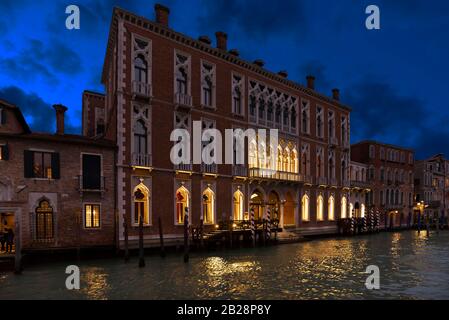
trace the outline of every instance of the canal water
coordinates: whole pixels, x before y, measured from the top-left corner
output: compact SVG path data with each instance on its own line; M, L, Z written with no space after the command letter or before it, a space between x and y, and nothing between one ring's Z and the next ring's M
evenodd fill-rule
M181 255L170 255L163 259L156 256L147 256L145 269L138 269L136 257L126 264L120 259L80 261L81 279L80 291L70 291L65 288L65 269L68 263L55 263L28 267L22 275L0 274L0 299L202 299L449 299L449 231L442 232L438 235L433 231L428 239L425 232L406 231L399 233L385 233L349 238L321 239L308 242L262 248L222 251L191 255L190 263L184 265ZM368 290L365 286L367 275L365 271L368 265L377 265L380 270L380 290Z

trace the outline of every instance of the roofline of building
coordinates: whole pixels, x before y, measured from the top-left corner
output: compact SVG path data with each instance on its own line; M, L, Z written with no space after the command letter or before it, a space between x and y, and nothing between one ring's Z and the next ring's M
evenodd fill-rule
M45 141L49 142L64 143L79 144L86 145L86 144L110 148L114 149L116 146L114 142L110 140L102 139L94 139L79 135L66 134L62 135L46 133L36 133L22 134L4 133L0 133L0 137L3 137L17 139L25 139Z
M139 16L133 13L118 7L114 7L110 26L109 35L105 58L103 66L102 77L102 82L105 83L106 71L112 54L112 48L115 42L115 38L117 25L115 18L124 18L126 21L146 30L157 34L168 39L178 41L183 45L192 47L194 49L199 50L216 57L260 75L271 80L313 97L323 100L326 102L350 112L353 109L339 101L324 95L291 80L286 79L279 75L233 55L225 51L205 44L200 41L175 31L167 27L157 23L145 17Z
M106 95L103 93L98 92L89 90L84 90L83 92L83 96L84 94L88 94L103 97L101 98L105 98Z
M363 140L356 143L351 144L351 147L363 144L375 144L393 148L408 151L415 153L415 150L410 148L399 146L374 140Z
M361 166L368 167L368 164L352 160L350 160L350 164L353 164Z
M19 122L23 128L24 129L24 133L30 134L31 132L31 130L24 117L20 109L15 105L5 100L1 99L0 100L0 105L2 105L5 107L12 109L16 116Z

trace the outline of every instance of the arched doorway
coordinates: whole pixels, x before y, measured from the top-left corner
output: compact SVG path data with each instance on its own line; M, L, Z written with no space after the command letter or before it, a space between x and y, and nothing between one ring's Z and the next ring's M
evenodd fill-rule
M150 217L149 194L149 189L141 182L134 190L134 224L138 225L142 216L143 218L143 225L150 225Z
M184 216L186 213L186 208L189 208L189 193L187 189L183 186L176 191L176 223L179 224L183 224L184 222Z
M239 190L238 190L234 193L233 198L233 209L234 207L233 216L234 220L240 221L241 220L249 220L247 219L249 218L244 216L244 198L243 193Z
M347 218L347 200L346 196L342 196L341 203L341 211L340 218L344 219Z
M215 220L215 195L213 191L212 191L209 186L203 193L203 220L204 224L213 224Z
M54 235L53 218L53 209L50 205L49 200L41 200L38 207L37 207L35 212L36 214L36 240L48 240L53 239Z
M280 213L281 215L280 208L280 200L279 196L276 191L272 191L269 193L268 200L268 208L270 209L271 219L280 219Z
M290 193L291 192L287 192L285 196L284 213L284 219L283 221L284 225L290 226L294 226L295 224L295 204L293 198Z
M254 219L257 220L262 220L263 218L263 209L265 201L263 193L259 190L255 190L252 194L250 200L250 209L255 211L254 212Z
M356 202L354 206L354 217L359 218L361 217L360 206L359 202Z

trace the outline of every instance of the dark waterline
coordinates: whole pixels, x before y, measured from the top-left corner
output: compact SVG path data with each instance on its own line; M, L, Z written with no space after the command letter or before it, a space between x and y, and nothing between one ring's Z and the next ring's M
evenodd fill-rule
M449 299L449 231L434 233L428 239L423 231L419 236L414 230L400 233L388 233L350 238L324 239L309 242L263 248L226 251L192 255L189 264L183 264L181 255L171 255L163 259L156 256L146 257L147 266L139 270L136 257L126 264L121 259L95 260L80 262L81 278L81 288L78 292L65 289L65 269L68 263L55 263L28 267L22 275L0 274L0 299L213 299ZM365 286L366 277L365 270L368 265L377 265L380 269L380 290L367 290Z

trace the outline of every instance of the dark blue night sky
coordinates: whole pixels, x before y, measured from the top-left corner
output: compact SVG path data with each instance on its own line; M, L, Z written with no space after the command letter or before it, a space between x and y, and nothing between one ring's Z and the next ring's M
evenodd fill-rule
M266 63L266 68L273 71L288 70L290 78L303 84L308 73L315 74L317 90L328 95L334 87L340 88L343 102L353 108L351 121L353 143L362 139L374 139L415 149L419 158L442 152L449 156L449 105L447 101L449 90L449 0L373 0L367 1L345 0L264 1L258 0L160 0L171 8L170 27L193 37L205 34L213 39L215 30L223 30L229 34L229 48L237 48L244 59L251 60L262 58ZM20 106L34 131L54 131L54 116L51 104L60 103L68 105L68 130L75 133L80 132L81 94L84 88L103 92L100 77L113 5L153 19L154 1L114 1L110 0L54 1L0 0L0 97ZM379 5L381 12L381 31L368 31L365 27L365 8L371 4ZM65 27L65 7L75 3L81 8L81 30L68 31Z

